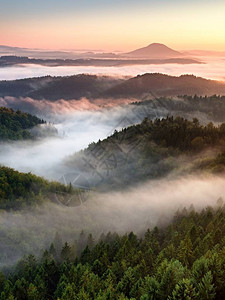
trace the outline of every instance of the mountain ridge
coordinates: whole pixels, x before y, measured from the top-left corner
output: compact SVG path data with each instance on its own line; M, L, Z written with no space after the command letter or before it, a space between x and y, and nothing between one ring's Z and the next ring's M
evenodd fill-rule
M84 97L91 99L103 98L102 97L115 99L123 97L125 98L129 97L142 99L146 94L153 95L156 97L167 96L190 95L207 95L209 96L214 94L225 95L225 83L214 80L205 79L201 77L197 77L193 75L189 75L173 76L160 73L146 73L129 79L106 76L100 76L85 74L73 75L75 76L54 77L48 76L44 77L7 81L0 81L0 97L4 97L8 96L15 97L30 97L37 100L45 99L47 100L56 101L61 99L70 100L78 100Z
M120 84L107 90L104 94L105 97L122 97L126 98L131 97L138 98L142 98L148 94L154 97L168 96L191 95L202 95L225 94L225 83L213 80L206 79L201 77L197 77L193 75L188 75L173 76L160 73L145 73L145 74L136 76L131 78Z

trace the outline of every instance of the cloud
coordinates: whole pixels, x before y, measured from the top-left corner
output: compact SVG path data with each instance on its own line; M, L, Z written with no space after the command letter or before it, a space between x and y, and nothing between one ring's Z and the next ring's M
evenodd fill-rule
M25 112L27 112L43 117L50 119L55 119L57 115L65 115L65 117L72 114L76 111L95 111L100 110L103 108L118 106L125 104L131 103L138 100L134 99L101 99L101 98L93 100L93 101L86 98L82 98L78 100L77 99L71 100L67 100L61 99L53 102L45 99L41 100L37 100L27 97L25 98L21 97L17 98L13 97L7 97L1 98L0 96L0 106L3 106L11 108L15 110L19 109Z

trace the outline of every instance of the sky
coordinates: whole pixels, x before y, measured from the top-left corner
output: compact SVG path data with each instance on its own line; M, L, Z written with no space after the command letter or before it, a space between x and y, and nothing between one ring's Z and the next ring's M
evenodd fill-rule
M129 51L157 41L179 50L192 49L199 49L225 51L225 0L219 0L147 0L85 0L81 1L73 0L0 0L0 44L4 45L33 48L56 49L70 49L116 51Z

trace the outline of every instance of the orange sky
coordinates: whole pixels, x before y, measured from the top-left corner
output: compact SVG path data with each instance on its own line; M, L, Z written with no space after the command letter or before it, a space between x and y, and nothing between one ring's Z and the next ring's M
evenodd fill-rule
M125 51L134 49L155 42L165 43L169 46L179 50L188 49L208 49L225 51L225 1L203 1L199 0L195 2L189 1L185 5L175 1L171 1L171 5L166 0L161 0L165 5L154 5L149 2L150 4L141 5L137 5L128 9L124 6L119 8L115 5L115 9L109 10L109 7L99 11L93 9L85 10L80 9L80 13L75 10L71 10L47 12L41 14L41 12L26 11L22 15L22 10L17 14L16 10L8 13L7 19L7 6L5 9L6 15L1 9L0 16L0 44L23 47L30 47L56 49L101 49L105 51L112 51L116 50ZM30 10L34 7L29 7Z

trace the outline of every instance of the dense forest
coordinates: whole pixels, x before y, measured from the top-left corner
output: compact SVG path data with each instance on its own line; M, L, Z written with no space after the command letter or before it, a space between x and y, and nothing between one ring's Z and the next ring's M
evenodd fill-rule
M102 188L118 188L151 179L159 178L167 175L168 173L176 170L177 173L186 174L200 170L208 172L219 172L224 171L225 162L224 158L225 142L225 123L215 127L212 123L203 126L196 118L190 121L181 117L169 117L161 119L157 118L153 121L146 117L142 123L123 129L119 132L115 130L114 134L103 140L90 144L88 148L67 158L64 163L69 167L78 168L86 174L93 174L90 180L94 185L98 185ZM210 154L205 151L209 149L213 150Z
M79 195L80 191L74 189L71 185L67 186L61 184L57 182L50 182L42 178L37 176L30 173L23 173L19 172L7 167L0 166L0 209L8 210L11 209L16 210L25 208L31 206L40 205L45 202L50 201L57 202L61 201L61 204L63 204L69 196L74 195L73 200L79 202Z
M0 107L0 141L13 140L17 140L28 139L32 138L32 136L28 130L35 126L39 124L43 124L46 122L34 116L27 113L24 113L19 110L15 111L4 107Z
M145 232L142 236L138 236L131 232L122 236L115 233L102 234L98 241L94 241L91 234L87 236L82 231L79 240L72 245L66 243L62 245L61 239L58 234L48 250L43 251L43 255L39 258L32 255L22 258L14 269L5 275L1 272L0 283L1 299L58 299L62 300L93 299L105 300L110 299L139 299L143 300L152 299L224 299L225 295L224 279L225 275L225 207L222 199L218 199L216 208L208 207L197 213L192 205L188 208L178 211L169 225L154 228Z
M144 234L131 232L123 235L116 233L103 234L98 238L94 226L98 219L88 214L85 205L80 207L80 214L63 210L72 199L74 205L80 205L83 191L55 182L51 182L30 173L22 173L0 165L0 205L2 226L0 232L1 265L0 280L0 299L22 300L51 299L60 300L97 299L101 300L132 299L148 300L155 299L224 299L225 295L224 281L225 275L225 206L221 197L217 202L217 206L196 211L192 205L177 212L172 221L165 221L161 218L158 227L148 229ZM196 118L191 121L182 117L168 116L152 120L146 117L141 123L116 131L107 138L91 144L85 149L65 159L64 164L69 171L79 169L80 174L89 174L88 181L90 188L96 186L98 191L124 188L151 179L161 178L167 175L207 173L223 173L225 169L225 123L215 126L212 122L204 125ZM185 110L190 112L192 103L215 118L219 107L223 106L224 97L214 96L210 98L185 96L182 101L173 101L169 99L156 99L161 106L172 105L174 110ZM30 115L3 108L0 113L8 115L1 119L13 133L13 123L19 122L22 132L35 125L35 119L40 125L43 121ZM54 210L55 204L60 213L64 212L67 216L59 227L53 227L59 214L50 219L46 209ZM20 232L13 224L25 224L28 219L33 224ZM30 254L14 264L25 252ZM219 105L210 106L214 97ZM40 219L44 223L43 227L36 226ZM140 108L145 104L137 103L133 106ZM47 234L38 231L45 226ZM76 222L71 223L71 217L78 218ZM7 139L20 139L8 135ZM62 236L56 232L56 228L61 230ZM47 202L52 206L44 206ZM40 248L44 248L38 256ZM49 231L52 237L49 241ZM222 111L218 118L222 118ZM200 104L205 101L205 106Z
M196 116L201 118L203 122L209 121L218 122L223 122L225 118L225 96L214 95L210 96L190 96L184 95L177 97L160 97L155 99L147 100L139 102L135 102L129 105L133 108L134 113L142 119L147 116L151 118L159 117L176 116Z

